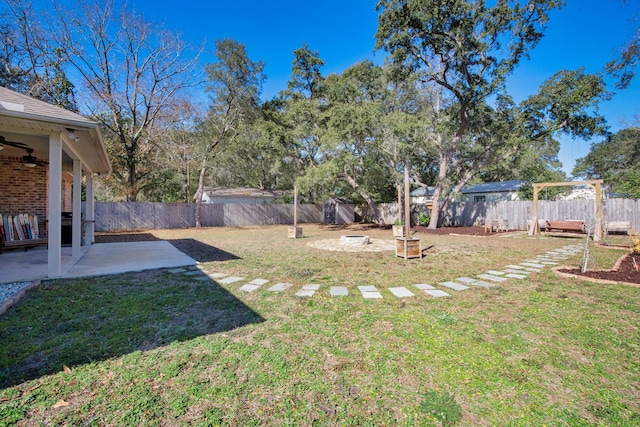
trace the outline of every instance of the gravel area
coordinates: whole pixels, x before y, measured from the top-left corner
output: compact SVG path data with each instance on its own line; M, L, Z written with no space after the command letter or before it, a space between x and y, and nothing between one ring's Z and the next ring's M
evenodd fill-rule
M0 305L23 289L31 285L32 284L31 280L26 282L18 282L14 283L0 284Z

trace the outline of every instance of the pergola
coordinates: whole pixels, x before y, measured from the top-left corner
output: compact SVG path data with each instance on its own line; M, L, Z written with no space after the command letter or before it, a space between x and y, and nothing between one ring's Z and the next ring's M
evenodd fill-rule
M533 213L532 226L529 231L529 235L534 235L540 233L538 222L538 199L540 190L549 187L571 186L578 185L587 185L595 189L595 201L596 207L595 228L593 237L594 241L599 241L602 236L602 226L601 222L602 216L602 208L601 204L602 200L602 190L603 180L587 180L589 181L569 182L534 183L532 185L534 193L533 196Z
M84 226L85 244L89 245L94 242L94 183L93 179L95 175L105 175L111 173L111 168L98 123L87 119L80 115L4 88L0 86L0 134L8 141L18 141L32 149L40 156L48 156L48 174L47 197L48 277L52 278L61 276L61 234L62 186L63 171L70 173L73 178L72 203L72 256L80 258L81 254L82 227ZM85 178L86 192L85 223L81 222L81 188L83 174ZM18 155L24 154L20 149L5 146L2 153Z

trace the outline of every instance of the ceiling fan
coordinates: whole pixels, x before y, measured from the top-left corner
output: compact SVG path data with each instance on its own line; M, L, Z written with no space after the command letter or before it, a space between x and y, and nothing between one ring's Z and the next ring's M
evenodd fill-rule
M24 143L18 142L7 141L4 136L0 136L0 150L2 150L4 145L10 146L25 150L27 153L27 155L23 156L21 162L24 166L28 167L43 166L49 163L43 160L39 160L32 155L34 150Z

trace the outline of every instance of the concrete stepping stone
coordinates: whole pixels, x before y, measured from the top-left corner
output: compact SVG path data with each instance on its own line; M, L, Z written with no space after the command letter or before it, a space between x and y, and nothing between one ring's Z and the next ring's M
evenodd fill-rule
M528 271L523 269L505 269L504 272L506 273L517 274L521 274L528 275L532 273Z
M413 286L420 290L426 291L424 290L435 290L436 288L428 284L414 284Z
M198 265L190 265L192 266L187 266L186 268L191 271L200 269L202 268Z
M187 270L181 267L177 268L166 270L170 273L174 274L183 273L187 271Z
M548 261L544 261L542 262L541 263L541 264L546 265L558 265L558 262Z
M476 276L482 279L489 280L496 282L503 282L508 280L506 278L493 275L489 274L480 274Z
M247 284L246 284L239 288L239 291L241 291L249 293L253 292L261 287L259 285Z
M278 283L273 286L267 289L267 291L276 292L282 292L293 286L293 284L285 283Z
M472 284L472 283L477 281L476 279L467 277L459 277L455 279L456 281L464 283Z
M546 267L542 264L531 262L524 262L519 265L521 265L526 267L539 268L543 268Z
M227 277L223 279L220 280L219 283L226 284L231 284L240 281L245 280L241 277L230 276L232 277Z
M416 295L411 292L411 291L404 287L398 287L394 288L388 288L390 292L396 296L396 297L401 298L413 297Z
M470 284L474 286L478 286L488 288L495 287L496 285L492 283L484 282L486 281L477 280L471 283Z
M487 273L492 275L499 276L504 275L505 273L501 271L493 270L488 270Z
M533 268L529 267L525 269L526 271L538 273L542 271L542 270L538 268Z
M460 291L468 289L470 287L451 281L447 281L445 282L438 283L441 285L458 291Z
M333 296L348 296L348 289L349 288L345 287L332 286L330 289L330 295Z
M202 276L195 277L194 280L203 281L209 281L213 280L206 275L200 275Z
M434 289L432 290L427 289L423 291L431 296L436 298L443 297L448 297L451 295L441 290Z
M248 282L248 284L253 285L261 286L269 282L269 280L258 278Z
M302 298L309 298L313 296L315 292L314 290L302 289L298 291L297 291L295 295Z
M505 267L512 269L520 270L525 268L524 267L517 265L508 265Z
M302 287L295 295L299 297L312 297L317 290L319 290L320 286L319 284L307 284Z
M360 291L363 297L369 299L381 299L382 297L381 293L379 292L375 286L357 286Z
M528 277L527 275L523 274L510 273L506 275L506 277L520 279L524 279Z
M224 273L217 272L215 273L210 273L209 276L210 277L214 279L216 279L223 278L228 276L228 274Z

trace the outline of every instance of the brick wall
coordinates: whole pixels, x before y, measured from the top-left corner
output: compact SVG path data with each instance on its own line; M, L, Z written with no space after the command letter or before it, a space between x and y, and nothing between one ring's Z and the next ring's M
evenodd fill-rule
M62 212L68 212L72 211L72 189L73 187L72 182L66 181L63 177L62 188L61 187L62 194Z
M46 227L45 219L47 218L48 171L48 167L37 166L33 168L27 168L20 163L20 158L16 157L7 157L0 156L0 213L13 215L26 213L38 216L40 233L44 234Z

